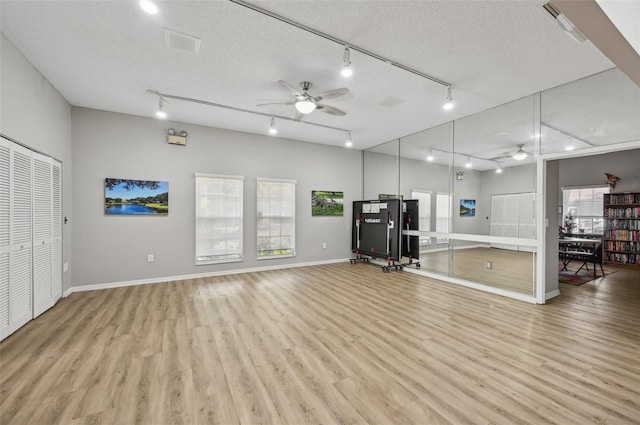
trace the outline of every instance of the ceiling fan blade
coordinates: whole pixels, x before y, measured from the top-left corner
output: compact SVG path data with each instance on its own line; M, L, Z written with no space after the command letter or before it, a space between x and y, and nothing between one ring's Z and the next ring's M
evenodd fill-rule
M275 102L260 104L255 105L259 107L265 106L278 105L293 105L296 103L292 101L278 101L280 102Z
M335 89L323 92L319 94L314 98L318 100L318 101L322 99L330 99L345 95L345 94L349 93L349 89L347 88L337 88L339 89Z
M287 82L283 80L278 80L278 82L280 85L281 86L291 94L293 94L295 96L302 96L302 93L301 93Z
M316 109L322 112L337 116L343 116L347 113L337 108L327 105L318 105Z

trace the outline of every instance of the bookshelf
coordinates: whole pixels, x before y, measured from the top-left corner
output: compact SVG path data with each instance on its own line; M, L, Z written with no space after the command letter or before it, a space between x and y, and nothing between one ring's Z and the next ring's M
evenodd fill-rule
M604 229L603 241L604 261L610 263L640 265L640 193L617 193L615 194L604 194L603 207Z

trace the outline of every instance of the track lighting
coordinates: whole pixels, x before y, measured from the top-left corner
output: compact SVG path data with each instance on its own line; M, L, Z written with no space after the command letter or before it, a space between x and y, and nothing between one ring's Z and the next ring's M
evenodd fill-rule
M353 146L352 136L350 131L348 131L346 135L345 142L345 146L349 148Z
M498 174L501 174L503 171L502 166L501 168L500 164L498 164L496 170L494 171Z
M433 154L433 150L431 149L430 149L428 154L426 158L427 161L429 162L433 162L435 158L434 158Z
M159 98L159 104L158 109L155 116L161 119L165 119L167 116L166 112L164 110L164 104L168 102L161 96Z
M346 78L352 76L353 72L353 71L351 67L350 55L350 51L348 47L345 47L343 57L343 67L341 71L341 75Z
M519 144L518 146L518 150L511 156L517 161L521 161L525 159L528 155L522 148L523 148L524 144Z
M268 131L270 135L273 135L277 134L278 131L275 125L275 118L273 117L271 117L270 127Z
M574 146L573 141L571 137L570 136L568 143L565 148L566 151L573 151L575 148L575 144Z
M467 162L465 164L465 168L471 168L472 166L471 158L469 157L467 157Z
M454 109L454 105L452 95L452 86L447 86L447 94L446 101L443 106L443 109L448 110Z
M156 5L153 1L149 0L141 0L139 3L140 7L147 13L153 15L157 14L158 13L158 9Z

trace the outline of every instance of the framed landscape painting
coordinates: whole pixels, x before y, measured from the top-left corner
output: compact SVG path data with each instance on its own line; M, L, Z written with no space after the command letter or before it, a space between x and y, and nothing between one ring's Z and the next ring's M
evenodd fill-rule
M473 217L475 216L476 208L476 201L474 200L464 199L460 199L460 217Z
M314 190L312 193L312 216L343 216L343 206L344 196L343 192L329 191L320 191Z
M105 178L105 194L104 203L105 215L168 215L169 209L168 182L163 181L132 180L128 179Z

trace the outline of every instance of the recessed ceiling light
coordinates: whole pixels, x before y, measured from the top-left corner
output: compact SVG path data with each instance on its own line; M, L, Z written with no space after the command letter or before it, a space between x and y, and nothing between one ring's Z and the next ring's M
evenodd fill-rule
M154 2L150 0L141 0L139 3L140 6L146 13L154 15L158 13L158 8Z

